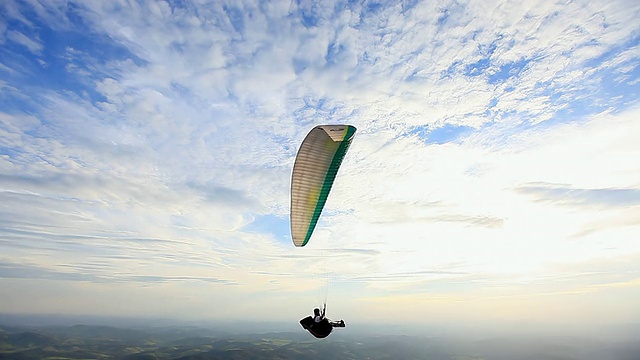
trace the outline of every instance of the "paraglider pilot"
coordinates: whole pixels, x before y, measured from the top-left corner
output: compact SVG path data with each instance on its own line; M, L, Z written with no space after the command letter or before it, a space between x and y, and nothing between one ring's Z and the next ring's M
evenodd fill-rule
M319 323L323 321L327 321L332 327L345 327L344 321L342 320L341 320L337 322L332 321L325 317L326 305L326 303L323 308L322 312L320 312L320 309L316 308L314 310L314 321L315 323Z
M337 321L332 321L325 317L326 303L321 313L319 308L314 308L314 316L309 316L301 320L300 319L300 324L314 336L317 338L323 338L329 335L334 327L344 327L346 326L343 320Z

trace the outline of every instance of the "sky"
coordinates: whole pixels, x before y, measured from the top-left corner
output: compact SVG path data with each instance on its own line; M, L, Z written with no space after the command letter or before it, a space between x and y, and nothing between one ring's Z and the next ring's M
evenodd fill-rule
M414 324L561 325L580 327L640 323L640 113L640 3L634 0L550 1L205 1L125 1L3 0L0 9L0 313L159 317L186 320L298 321L326 299L329 317L352 323ZM309 130L319 124L351 124L358 129L310 243L301 249L292 245L289 228L290 177L297 149Z

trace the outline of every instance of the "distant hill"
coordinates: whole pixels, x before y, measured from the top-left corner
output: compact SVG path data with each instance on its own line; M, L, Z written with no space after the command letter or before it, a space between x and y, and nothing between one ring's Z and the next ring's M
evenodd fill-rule
M39 333L31 332L27 331L13 334L6 334L2 341L5 344L9 344L16 347L31 347L46 346L54 343L59 341L53 337L45 335Z

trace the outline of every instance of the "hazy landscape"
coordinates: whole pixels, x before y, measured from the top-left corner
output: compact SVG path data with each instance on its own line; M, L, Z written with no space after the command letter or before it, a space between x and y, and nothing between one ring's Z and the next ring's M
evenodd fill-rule
M523 333L508 335L488 332L484 335L478 331L458 332L434 329L423 335L384 334L384 328L357 326L336 332L326 339L316 340L301 329L294 330L289 324L257 323L222 324L218 326L170 325L165 321L115 320L81 318L5 316L0 323L0 359L323 359L327 358L348 359L439 359L446 360L525 359L637 360L640 353L640 327L618 328L619 334L594 332L581 335L532 334ZM71 324L80 320L93 321L96 325Z

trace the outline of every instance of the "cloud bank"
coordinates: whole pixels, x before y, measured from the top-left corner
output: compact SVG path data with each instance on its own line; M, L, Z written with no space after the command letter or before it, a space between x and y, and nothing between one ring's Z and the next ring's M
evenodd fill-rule
M571 319L603 320L588 316L599 301L616 310L612 319L637 318L639 308L623 300L638 293L638 270L629 262L640 254L637 236L640 217L638 121L640 6L633 1L551 2L376 2L234 2L120 1L98 2L11 0L0 4L0 277L3 312L58 312L167 315L189 318L238 318L269 315L279 319L305 313L328 281L334 309L362 319L379 310L385 320L408 319L425 303L434 304L434 313L470 315L476 312L472 300L496 321L521 316L550 320L579 300L571 294L590 294ZM321 123L349 123L359 128L312 241L303 249L293 249L288 234L289 181L297 147L310 128ZM114 300L126 295L128 307ZM541 310L525 316L527 306Z

